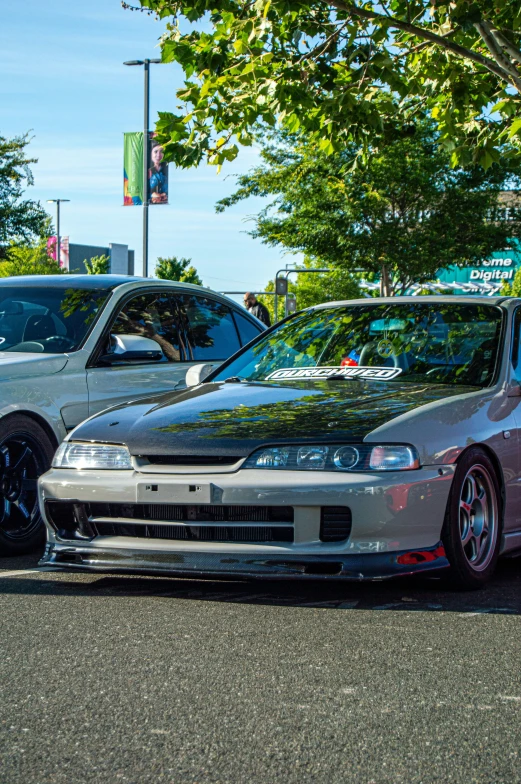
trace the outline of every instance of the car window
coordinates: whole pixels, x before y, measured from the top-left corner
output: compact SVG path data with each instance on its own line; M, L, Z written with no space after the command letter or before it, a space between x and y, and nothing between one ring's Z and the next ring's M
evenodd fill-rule
M497 306L477 304L416 302L410 303L340 306L304 311L267 334L228 365L213 380L218 381L229 376L236 376L248 380L288 381L309 378L368 378L392 381L487 386L492 382L500 346L503 312Z
M186 357L185 340L177 306L173 298L163 292L154 292L136 296L127 302L117 316L111 330L112 334L125 335L140 335L155 341L162 348L164 362L172 362L183 361Z
M521 336L521 307L518 307L515 311L513 323L512 348L512 363L517 379L521 380L520 354Z
M76 350L85 338L98 312L110 294L108 290L96 290L76 288L55 288L43 286L7 286L0 295L0 351L48 353L62 353Z
M179 301L184 317L190 329L191 337L191 351L193 360L224 360L241 348L237 332L229 307L210 298L193 295L180 295Z
M256 325L236 311L233 311L233 315L239 332L241 343L244 346L260 334L263 330L258 328Z

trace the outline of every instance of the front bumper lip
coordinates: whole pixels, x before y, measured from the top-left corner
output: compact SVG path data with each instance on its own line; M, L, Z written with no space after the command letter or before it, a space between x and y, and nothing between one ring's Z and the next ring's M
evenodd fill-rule
M149 574L165 574L175 577L234 579L324 579L357 581L375 579L382 579L444 569L450 566L441 542L433 547L416 550L361 554L287 555L248 554L240 553L163 552L134 549L130 551L122 548L91 548L49 543L39 565L68 570L83 570L99 572Z

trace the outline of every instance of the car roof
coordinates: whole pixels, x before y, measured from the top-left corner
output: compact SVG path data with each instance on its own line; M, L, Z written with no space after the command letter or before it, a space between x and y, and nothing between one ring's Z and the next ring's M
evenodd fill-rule
M459 296L449 295L424 295L420 296L373 297L323 303L313 307L320 308L325 308L333 306L358 305L389 304L433 303L460 304L485 304L495 306L511 301L513 297L494 297L470 295L463 295Z
M34 275L0 278L0 292L2 287L30 287L46 288L50 287L58 289L78 288L79 289L113 291L120 288L122 293L141 288L160 287L182 289L217 299L232 307L255 324L263 324L256 317L231 298L207 288L193 284L176 281L111 274L88 275L84 274L59 274L57 275Z
M65 289L74 286L80 288L97 290L102 289L112 289L125 283L142 281L142 278L133 277L118 275L91 275L59 274L57 275L35 275L19 276L2 278L0 282L0 286L10 286L15 287L20 286L49 287L61 289Z

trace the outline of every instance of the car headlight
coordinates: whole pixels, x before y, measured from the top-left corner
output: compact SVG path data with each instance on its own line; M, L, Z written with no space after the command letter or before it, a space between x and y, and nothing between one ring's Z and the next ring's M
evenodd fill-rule
M51 464L55 468L96 469L123 470L132 470L132 464L130 454L126 446L105 444L70 442L63 442L58 449Z
M259 449L250 455L243 465L242 468L260 468L276 470L318 470L352 472L409 470L420 468L419 456L416 449L409 445L392 445L351 444L323 445L316 445L271 447Z

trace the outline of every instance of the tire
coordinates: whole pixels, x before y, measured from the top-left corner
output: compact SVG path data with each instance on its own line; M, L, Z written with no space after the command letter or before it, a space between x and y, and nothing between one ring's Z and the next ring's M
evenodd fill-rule
M45 527L38 508L37 478L50 468L55 448L49 437L43 428L29 417L17 414L0 419L0 556L22 555L30 552L42 546L45 540Z
M500 486L494 465L484 450L478 447L472 447L463 454L458 463L448 501L442 533L442 540L450 566L449 580L452 586L462 589L477 589L485 585L493 575L497 563L501 539L502 517Z

